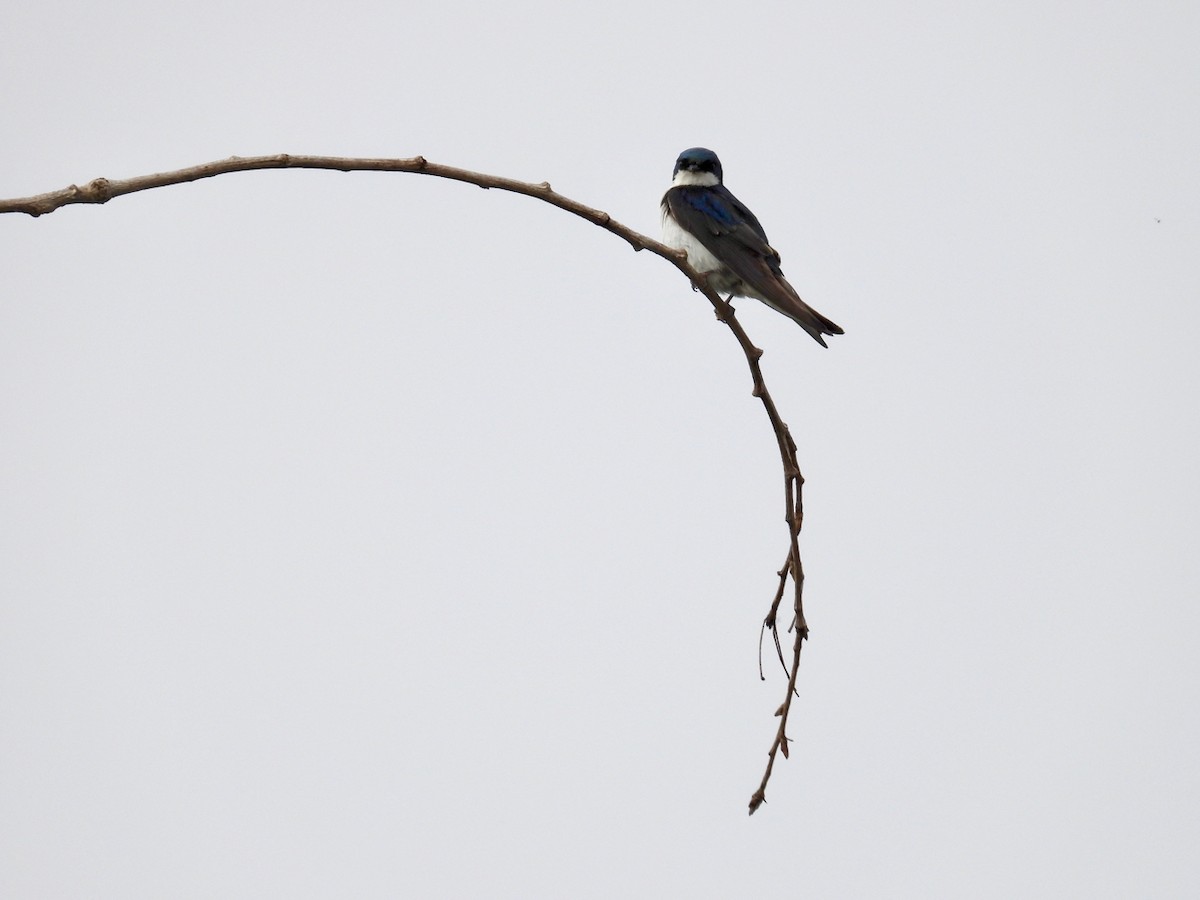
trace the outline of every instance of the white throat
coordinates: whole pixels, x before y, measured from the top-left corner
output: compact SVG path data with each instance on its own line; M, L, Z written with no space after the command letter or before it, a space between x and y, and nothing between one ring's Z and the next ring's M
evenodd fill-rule
M674 175L672 186L700 186L709 187L716 186L719 182L715 174L710 172L703 172L681 169Z

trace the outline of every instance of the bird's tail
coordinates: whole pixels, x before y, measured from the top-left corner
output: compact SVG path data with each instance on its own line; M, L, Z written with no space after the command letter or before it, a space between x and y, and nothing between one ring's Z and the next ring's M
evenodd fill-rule
M792 289L787 297L779 296L766 299L766 303L795 321L815 340L824 347L828 346L824 339L823 335L840 335L845 333L841 327L809 306Z

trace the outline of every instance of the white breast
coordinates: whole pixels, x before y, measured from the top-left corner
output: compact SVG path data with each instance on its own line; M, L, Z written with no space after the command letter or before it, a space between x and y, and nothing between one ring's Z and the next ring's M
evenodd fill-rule
M675 173L672 182L672 186L685 186L692 185L708 187L716 186L720 182L715 173L699 171L691 171L682 169Z
M662 226L663 242L673 248L686 251L689 264L700 273L716 271L723 268L723 264L690 233L681 228L671 215L664 209Z

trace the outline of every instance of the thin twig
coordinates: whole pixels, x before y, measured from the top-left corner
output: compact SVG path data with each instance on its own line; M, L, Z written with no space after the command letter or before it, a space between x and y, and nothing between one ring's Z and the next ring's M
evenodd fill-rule
M37 217L72 204L101 204L122 195L243 171L289 168L416 173L470 183L485 189L499 189L533 197L592 222L627 241L635 251L647 250L667 260L687 276L712 304L718 318L730 329L745 354L753 382L753 395L761 400L777 441L784 475L785 514L789 535L789 554L780 575L780 585L762 628L771 630L781 662L788 675L787 694L775 715L780 719L761 784L749 802L751 815L765 800L765 791L778 751L788 756L786 728L796 685L801 648L809 633L801 605L804 579L798 540L803 520L802 486L804 482L796 457L796 445L767 388L760 366L762 351L756 348L738 321L732 306L707 285L707 278L687 264L686 254L641 234L616 221L607 213L587 206L553 191L549 183L530 183L433 163L420 156L405 159L355 158L280 154L254 157L233 157L178 170L120 180L97 178L81 187L75 185L35 196L0 201L0 213L22 213ZM778 633L777 612L790 574L794 586L793 603L795 636L790 671L784 661Z

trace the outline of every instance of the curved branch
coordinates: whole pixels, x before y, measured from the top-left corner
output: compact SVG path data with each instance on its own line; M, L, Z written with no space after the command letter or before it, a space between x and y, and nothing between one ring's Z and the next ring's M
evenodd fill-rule
M0 213L23 213L35 217L51 213L62 207L77 204L100 204L122 195L238 172L285 168L353 171L404 172L429 175L474 184L485 189L495 188L538 198L603 227L630 242L635 250L649 249L666 258L674 258L678 252L615 221L607 214L554 192L548 182L531 183L429 162L422 156L401 159L336 157L287 154L247 157L235 156L182 169L125 179L97 178L81 187L73 184L62 189L28 197L0 201Z
M803 519L802 488L804 482L796 456L796 445L767 388L759 363L763 352L754 345L738 321L733 307L708 286L706 277L689 266L685 254L616 222L610 215L554 192L548 182L530 183L433 163L420 156L405 159L328 157L322 156L278 154L269 156L235 157L172 171L120 180L97 178L81 187L76 185L35 196L0 201L0 213L23 213L36 218L72 204L100 204L122 195L243 171L291 168L355 171L403 172L444 178L533 197L587 220L627 241L635 251L647 250L676 266L711 303L718 318L730 329L745 354L753 382L753 396L760 398L777 440L784 476L785 512L789 541L787 560L779 573L780 585L762 628L771 629L776 645L780 649L776 615L790 575L793 583L794 642L786 696L776 715L780 720L768 757L768 763L760 785L748 804L751 815L765 800L765 791L778 752L788 757L786 728L796 685L802 643L809 635L801 604L804 578L798 542Z

